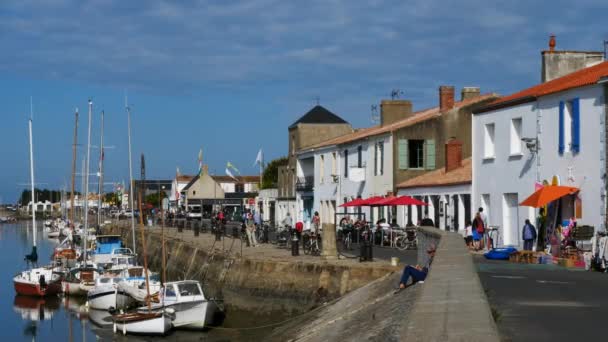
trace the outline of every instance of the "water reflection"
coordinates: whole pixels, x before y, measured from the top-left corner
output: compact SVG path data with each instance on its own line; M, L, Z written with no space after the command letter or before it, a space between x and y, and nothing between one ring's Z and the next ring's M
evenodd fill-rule
M15 295L13 305L13 310L17 313L21 315L22 320L35 321L43 321L52 319L53 315L60 307L61 301L59 297L54 297L42 298L27 296Z

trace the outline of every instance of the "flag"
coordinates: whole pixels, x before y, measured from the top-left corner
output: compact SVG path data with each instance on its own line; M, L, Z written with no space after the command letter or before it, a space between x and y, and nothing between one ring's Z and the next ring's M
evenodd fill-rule
M253 166L257 165L255 164L263 165L263 152L261 148L258 153L255 161Z
M203 152L202 147L199 152L198 159L199 165L199 169L198 171L199 175L202 175L203 169Z
M179 167L176 167L176 176L177 178L180 174L180 170Z
M227 162L226 168L227 170L230 169L234 170L237 174L240 174L240 172L231 162Z
M226 174L235 180L237 180L236 178L232 173L228 167L225 170Z

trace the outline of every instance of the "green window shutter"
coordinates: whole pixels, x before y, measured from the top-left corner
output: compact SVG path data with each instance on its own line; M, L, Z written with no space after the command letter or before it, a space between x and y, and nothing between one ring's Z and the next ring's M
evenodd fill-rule
M436 165L436 158L435 141L432 139L430 139L425 141L426 147L426 161L425 165L427 170L434 170Z
M408 168L408 140L406 139L399 139L398 142L398 163L399 169L403 170Z

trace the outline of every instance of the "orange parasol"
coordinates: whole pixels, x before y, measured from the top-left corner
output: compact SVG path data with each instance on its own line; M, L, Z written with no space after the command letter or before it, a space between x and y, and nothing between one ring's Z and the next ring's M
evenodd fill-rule
M567 195L575 193L579 191L579 189L574 187L564 186L545 186L540 189L536 191L526 199L520 203L520 206L526 206L538 208Z

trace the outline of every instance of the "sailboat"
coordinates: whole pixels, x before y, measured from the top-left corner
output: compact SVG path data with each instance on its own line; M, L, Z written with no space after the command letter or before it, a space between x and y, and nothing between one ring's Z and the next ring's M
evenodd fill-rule
M149 277L149 271L144 272L146 292L146 298L147 310L113 315L113 328L114 332L121 331L125 336L127 333L140 334L154 334L163 335L170 331L172 324L171 310L165 310L153 311L151 308L151 303ZM143 218L141 214L139 218L144 264L144 269L148 270ZM130 111L127 105L127 110L129 125L129 156L131 153L130 141L131 136L130 123ZM139 204L140 213L142 213L141 201L140 199ZM129 158L130 169L131 171L131 158Z
M90 152L91 138L92 116L92 101L89 99L88 128L88 134L85 175L85 184L84 191L85 195L84 212L84 227L83 256L80 267L73 269L69 272L68 277L64 280L62 285L66 295L86 295L88 291L95 286L95 280L99 275L99 273L95 271L96 266L90 263L88 263L87 252L89 246L88 235L89 228L88 225L89 220L88 213L88 200L87 196L89 188Z
M52 267L42 267L38 268L33 268L19 273L13 279L14 287L16 292L21 295L33 296L37 296L41 297L49 295L55 295L61 292L61 275L54 272ZM32 117L29 120L29 143L30 165L30 170L32 201L33 245L32 252L24 258L28 263L37 264L38 256L37 252L36 239L37 230L36 223L36 206L34 203L34 171L33 148L32 125Z

